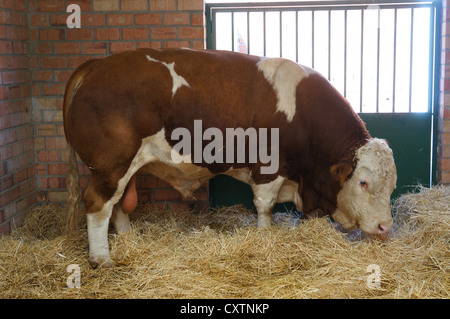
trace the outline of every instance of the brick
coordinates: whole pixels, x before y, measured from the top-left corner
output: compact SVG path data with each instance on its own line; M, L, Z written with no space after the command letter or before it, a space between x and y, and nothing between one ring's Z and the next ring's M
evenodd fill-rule
M8 26L7 25L6 30L7 39L16 40L27 40L28 38L27 33L27 29L22 27L16 27Z
M135 24L138 25L160 25L162 21L161 14L159 13L139 13L135 14Z
M177 35L177 31L175 27L158 27L156 28L150 28L150 39L176 39Z
M33 109L37 110L41 110L56 109L57 107L57 100L56 98L40 97L38 98L34 98L32 99Z
M444 145L442 148L442 153L441 157L444 158L450 158L450 145Z
M147 9L147 5L148 1L146 0L121 0L121 10L124 11L146 11Z
M50 25L53 26L67 26L67 21L68 15L66 14L52 14L50 17Z
M193 14L192 17L192 26L204 26L205 24L205 18L204 14Z
M108 14L107 17L107 24L110 25L132 25L133 23L133 15L130 13L126 13L128 14Z
M94 42L90 43L82 43L82 53L85 54L106 54L107 52L107 46L105 42Z
M179 27L178 30L178 38L181 39L203 39L204 37L204 28L202 27Z
M148 39L148 29L146 28L125 28L122 30L123 34L123 40L139 40Z
M38 11L43 12L50 12L63 11L65 10L64 6L64 2L59 0L39 0L38 3Z
M0 225L0 235L8 235L10 232L10 222L8 222L10 221L6 222Z
M55 135L56 131L55 125L51 124L37 124L36 126L37 132L37 136L51 136Z
M52 43L48 42L40 42L39 44L38 42L35 53L36 54L42 55L47 54L53 54Z
M444 171L450 171L450 158L443 158L441 164L441 169Z
M65 88L65 84L43 84L42 87L42 93L44 96L59 95L63 95L64 93Z
M31 26L37 27L42 26L48 26L50 25L49 14L33 14L31 17Z
M36 163L35 167L35 171L37 176L46 175L47 173L47 166L44 164L40 163Z
M155 200L160 201L172 201L181 200L181 196L179 192L173 189L157 189L159 190L155 190L154 197Z
M1 12L0 10L0 23L3 24L10 24L11 22L11 12L6 10L2 10Z
M138 182L139 188L156 188L157 186L157 179L155 176L151 175L142 175L138 177Z
M202 0L178 0L178 11L191 11L189 10L195 11L199 11L204 9L204 1Z
M72 70L62 70L60 71L55 71L55 80L58 82L62 82L66 83L69 79L73 72Z
M176 12L178 13L164 13L163 18L164 24L167 25L186 25L190 24L190 15L187 13L180 13Z
M149 10L152 11L171 11L176 10L176 5L175 0L149 0Z
M46 137L45 140L45 148L48 149L64 149L68 146L67 145L65 137Z
M61 28L59 29L47 29L39 30L39 40L42 41L48 41L65 40L65 29Z
M450 131L450 119L446 119L448 120L443 120L442 122L442 126L441 131L444 132L449 133Z
M10 24L12 24L18 26L25 26L25 21L24 16L22 13L11 11L10 14Z
M34 177L34 165L32 166L21 169L13 174L14 185L25 181L33 177Z
M105 14L82 14L81 18L82 22L81 20L82 27L93 26L104 26L106 23L106 19Z
M28 54L29 52L29 43L21 41L17 41L13 42L13 53L16 54Z
M78 67L82 64L92 59L92 56L77 56L73 57L69 56L68 59L68 68L74 69Z
M165 44L165 48L183 48L190 47L190 42L187 40L180 41L176 40L177 41L166 41Z
M69 173L68 164L55 163L53 164L49 164L47 165L48 169L48 174L51 175L66 175Z
M54 43L54 53L57 54L79 54L80 52L80 44L75 42L56 42L58 43Z
M92 0L69 0L71 1L66 1L66 7L70 4L76 4L80 6L80 9L82 13L91 11L91 4ZM69 14L68 12L67 14Z
M41 57L41 67L45 69L46 68L65 68L67 65L67 58L65 57Z
M3 54L9 54L13 53L12 47L12 43L9 41L0 41L0 52Z
M52 151L46 150L42 150L37 152L37 160L40 162L58 162L59 160L59 151L54 150Z
M441 178L440 182L443 184L450 184L450 171L445 171L447 172L441 172Z
M63 121L63 117L62 110L46 110L42 111L42 121L47 122L61 122ZM50 87L48 93L48 94L47 93L46 89L42 90L45 95L55 95L59 95L61 88L63 89L63 94L65 85L59 84L52 84L54 85L49 85Z
M109 45L109 52L113 54L122 52L130 50L133 50L135 47L135 43L133 42L111 42Z
M136 42L136 49L141 48L162 48L162 44L161 41L139 41L141 42Z
M96 11L118 11L119 9L119 0L93 0L93 10Z
M93 40L93 30L90 28L74 28L72 29L68 29L67 32L67 40Z

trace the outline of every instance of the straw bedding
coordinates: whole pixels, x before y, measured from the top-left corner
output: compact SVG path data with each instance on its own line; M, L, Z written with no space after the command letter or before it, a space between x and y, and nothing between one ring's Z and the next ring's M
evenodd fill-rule
M343 233L328 218L312 219L299 219L298 215L289 212L275 214L275 225L269 230L256 229L256 215L240 207L230 207L204 214L161 209L148 204L141 204L132 219L133 229L129 234L118 235L111 229L109 240L115 267L110 269L91 269L87 261L88 247L85 221L81 223L79 232L69 238L65 234L66 209L53 205L43 205L29 212L23 226L7 236L0 237L0 298L450 298L450 253L449 249L450 229L450 188L441 186L431 189L421 189L418 193L401 196L393 205L395 224L390 240L383 242L373 236L364 236L357 232ZM67 266L71 264L78 264L81 272L81 288L67 288ZM374 264L379 268L380 288L369 287L367 283L372 273L367 267Z

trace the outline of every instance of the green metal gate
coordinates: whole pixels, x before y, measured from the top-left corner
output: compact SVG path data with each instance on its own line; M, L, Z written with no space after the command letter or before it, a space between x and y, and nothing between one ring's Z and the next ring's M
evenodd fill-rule
M285 57L318 70L347 98L363 120L372 136L387 139L394 153L398 175L397 188L394 192L393 198L412 190L417 185L432 186L435 182L435 172L438 90L441 1L338 1L318 1L291 3L215 4L206 4L207 30L207 48L242 52L262 56ZM219 175L210 181L210 202L212 207L237 204L253 207L253 197L249 186L227 176ZM293 208L292 204L279 206L275 209Z

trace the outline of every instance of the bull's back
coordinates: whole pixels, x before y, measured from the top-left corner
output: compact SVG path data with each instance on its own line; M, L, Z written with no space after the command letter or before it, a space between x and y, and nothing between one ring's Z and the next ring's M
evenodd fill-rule
M283 121L281 114L276 114L276 95L256 65L260 58L252 56L218 51L198 51L186 49L168 50L143 49L123 53L85 63L74 73L67 86L64 107L64 123L67 139L75 148L84 161L92 161L100 154L106 152L136 152L142 139L157 133L164 127L168 137L177 127L185 127L192 131L195 119L201 119L204 128L216 127L223 131L229 127L279 127L280 123L271 124L277 116ZM174 90L175 76L184 78L185 83ZM172 63L173 73L169 68Z

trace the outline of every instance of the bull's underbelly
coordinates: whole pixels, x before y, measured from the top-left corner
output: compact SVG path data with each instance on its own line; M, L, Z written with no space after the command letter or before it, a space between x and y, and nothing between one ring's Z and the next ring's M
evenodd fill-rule
M172 160L173 150L165 138L164 129L154 135L144 139L140 150L133 161L143 163L138 171L140 173L151 174L171 185L175 189L180 192L184 199L194 199L193 192L210 179L216 175L207 168L187 162L175 162ZM281 203L286 202L293 202L296 206L298 210L302 210L302 201L298 193L298 184L286 178L285 179L277 195L277 202ZM223 173L247 184L253 189L255 185L249 168L244 167L236 169L231 168Z
M167 163L159 161L154 161L144 166L138 173L142 173L151 174L166 182L181 193L184 199L194 199L193 194L191 194L204 183L214 176L207 168L185 163L178 164L172 163Z

